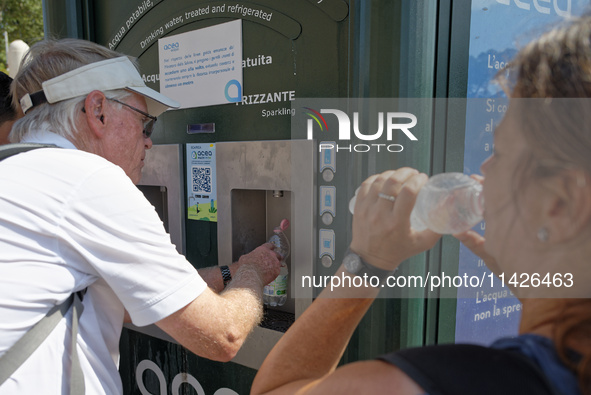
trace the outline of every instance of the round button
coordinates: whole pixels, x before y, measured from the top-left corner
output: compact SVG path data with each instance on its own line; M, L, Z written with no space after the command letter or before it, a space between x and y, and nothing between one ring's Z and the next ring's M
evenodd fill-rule
M324 213L321 218L322 218L322 222L326 225L331 225L333 221L333 217L330 213L326 212L328 213Z
M330 256L326 255L322 257L321 262L324 267L328 268L332 266L333 261Z
M331 182L334 178L334 172L330 169L326 169L322 172L322 176L325 182Z

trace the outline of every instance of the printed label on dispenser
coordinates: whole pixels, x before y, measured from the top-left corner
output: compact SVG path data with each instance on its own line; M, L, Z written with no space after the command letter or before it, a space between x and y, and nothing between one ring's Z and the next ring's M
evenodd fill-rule
M188 219L217 222L217 193L216 176L215 147L215 143L204 143L202 144L187 144L187 203L188 209L187 213Z
M319 193L320 203L319 205L320 209L320 216L327 212L331 213L334 218L336 211L335 207L336 201L336 187L332 186L320 186L320 195Z
M279 296L287 294L287 275L282 275L284 276L279 275L275 280L268 284L264 287L263 292L265 295L274 296Z
M330 229L320 229L319 234L319 259L326 255L330 256L334 261L335 257L335 232Z
M336 146L337 146L336 142L328 142L324 141L319 143L319 147L321 147L319 154L320 170L318 171L322 172L326 168L330 169L334 172L336 172Z

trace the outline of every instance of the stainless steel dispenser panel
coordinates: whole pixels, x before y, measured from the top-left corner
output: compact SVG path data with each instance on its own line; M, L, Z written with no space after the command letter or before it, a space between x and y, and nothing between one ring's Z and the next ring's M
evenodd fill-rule
M155 145L150 149L146 151L145 164L138 187L147 186L153 186L165 188L163 203L167 206L155 208L164 212L164 216L163 220L173 242L180 253L184 255L186 250L185 241L185 225L184 227L185 213L183 212L184 192L184 181L182 163L182 146L179 144L169 144L165 145ZM156 202L151 201L152 204L156 206Z
M145 165L142 171L142 176L138 184L138 188L143 191L159 213L169 234L178 252L184 255L186 250L185 239L185 214L183 210L184 195L184 181L182 163L182 146L178 144L168 144L166 145L154 145L151 149L146 151ZM155 325L150 325L140 328L128 322L124 327L171 342L177 342ZM150 194L144 187L155 187L160 189L162 196L152 200Z
M216 144L216 158L218 190L218 256L220 265L234 261L241 255L250 251L266 241L274 226L278 225L284 215L291 223L288 236L291 244L291 254L289 262L290 282L288 302L281 308L294 313L297 318L312 301L312 291L296 286L297 280L313 274L316 225L315 221L316 207L315 177L316 171L315 140L275 140L273 141L221 142ZM279 339L283 333L257 326L233 361L257 370L267 354ZM282 193L284 197L273 197Z

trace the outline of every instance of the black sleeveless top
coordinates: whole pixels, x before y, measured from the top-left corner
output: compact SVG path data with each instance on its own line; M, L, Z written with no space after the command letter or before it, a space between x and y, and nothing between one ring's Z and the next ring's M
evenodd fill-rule
M559 377L561 381L569 381L566 386L553 384L548 378L551 372L544 372L540 366L514 347L503 349L464 344L449 344L407 349L387 354L378 358L398 367L430 395L450 395L467 394L490 395L556 395L579 394L575 375Z

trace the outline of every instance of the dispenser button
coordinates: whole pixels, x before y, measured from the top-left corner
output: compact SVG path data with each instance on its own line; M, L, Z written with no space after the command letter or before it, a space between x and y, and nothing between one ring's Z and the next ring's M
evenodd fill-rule
M321 258L326 255L327 255L334 260L335 258L335 232L330 229L320 229L319 234L319 258Z
M334 218L336 212L335 208L336 198L336 187L332 186L320 186L320 200L319 204L320 210L319 209L321 217L325 213L331 213Z
M319 146L320 148L319 156L320 162L319 171L322 172L326 169L332 170L332 172L336 172L336 151L335 147L337 146L336 142L320 142Z

